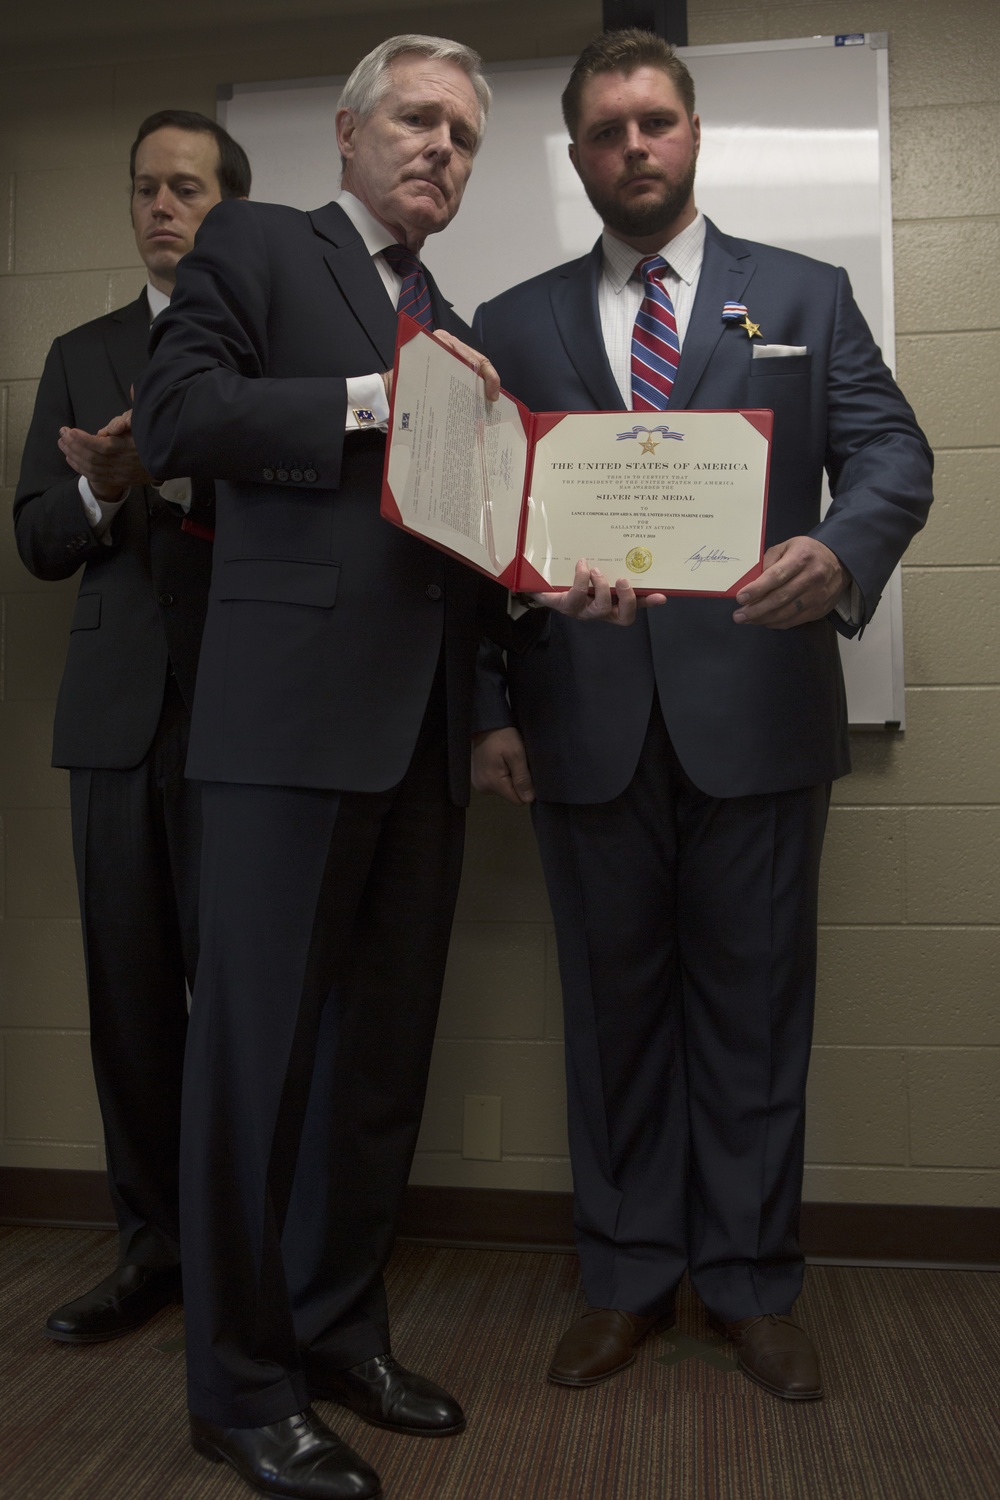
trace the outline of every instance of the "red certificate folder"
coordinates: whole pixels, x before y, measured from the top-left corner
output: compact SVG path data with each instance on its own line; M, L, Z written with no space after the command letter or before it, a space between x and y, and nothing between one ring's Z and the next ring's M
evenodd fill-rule
M576 559L583 556L613 581L627 576L638 593L663 592L679 596L730 597L761 572L773 416L770 411L532 412L505 391L497 403L487 403L474 370L405 315L400 317L380 512L388 520L515 591L561 590L571 586Z

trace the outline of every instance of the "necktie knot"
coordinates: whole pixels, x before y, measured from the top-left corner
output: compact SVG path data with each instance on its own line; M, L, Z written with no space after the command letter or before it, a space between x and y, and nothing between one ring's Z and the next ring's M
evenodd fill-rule
M652 278L658 281L669 268L668 264L661 254L646 256L638 262L635 269L635 276L645 282L648 278Z
M383 255L388 264L402 277L420 269L420 262L415 253L402 244L394 243L384 248Z
M396 306L397 313L405 313L429 331L433 327L430 294L422 266L416 254L403 245L396 243L386 247L382 253L387 263L402 279Z

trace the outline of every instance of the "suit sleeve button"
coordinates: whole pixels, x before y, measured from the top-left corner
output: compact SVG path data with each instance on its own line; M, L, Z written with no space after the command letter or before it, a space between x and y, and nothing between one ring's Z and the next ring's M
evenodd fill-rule
M283 483L289 481L289 470L281 468L275 471L275 477L277 481Z
M302 469L292 469L290 473L291 480L296 483L301 483L304 477Z
M428 598L432 600L437 600L441 599L443 592L442 588L436 584L428 584L425 589L425 593Z
M262 471L262 477L265 482L272 482L275 477L275 473L273 469L266 466Z
M160 605L165 607L173 605L175 601L173 594L166 592L158 594L158 602Z
M317 471L312 468L308 468L303 473L303 477L307 483L314 483L318 477Z

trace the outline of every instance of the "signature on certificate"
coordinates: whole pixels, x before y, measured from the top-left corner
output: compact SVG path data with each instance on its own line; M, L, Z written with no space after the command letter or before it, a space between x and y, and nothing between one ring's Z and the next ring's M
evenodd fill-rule
M721 548L713 548L708 550L702 545L686 559L693 573L705 563L739 561L739 559L727 553Z

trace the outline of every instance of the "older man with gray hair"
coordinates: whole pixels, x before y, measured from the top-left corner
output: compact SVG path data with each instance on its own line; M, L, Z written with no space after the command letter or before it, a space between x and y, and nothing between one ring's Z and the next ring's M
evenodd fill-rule
M510 632L502 590L379 517L379 500L398 307L478 364L493 399L500 387L493 367L459 341L469 336L418 260L426 236L444 229L458 209L483 132L490 95L475 52L439 38L400 36L377 47L348 80L336 118L344 187L339 200L309 214L272 204L224 203L209 215L179 277L174 301L154 326L152 361L135 401L135 441L151 473L211 474L218 483L215 563L193 717L188 773L204 783L202 950L186 1059L181 1154L182 1234L192 1441L202 1455L229 1464L265 1494L358 1500L379 1494L379 1477L311 1411L311 1399L334 1400L375 1425L415 1436L446 1436L464 1428L461 1406L436 1384L401 1367L391 1356L383 1277L417 1134L461 864L477 636L483 627L501 641ZM581 569L579 587L542 602L575 614L606 613L627 622L636 602Z

